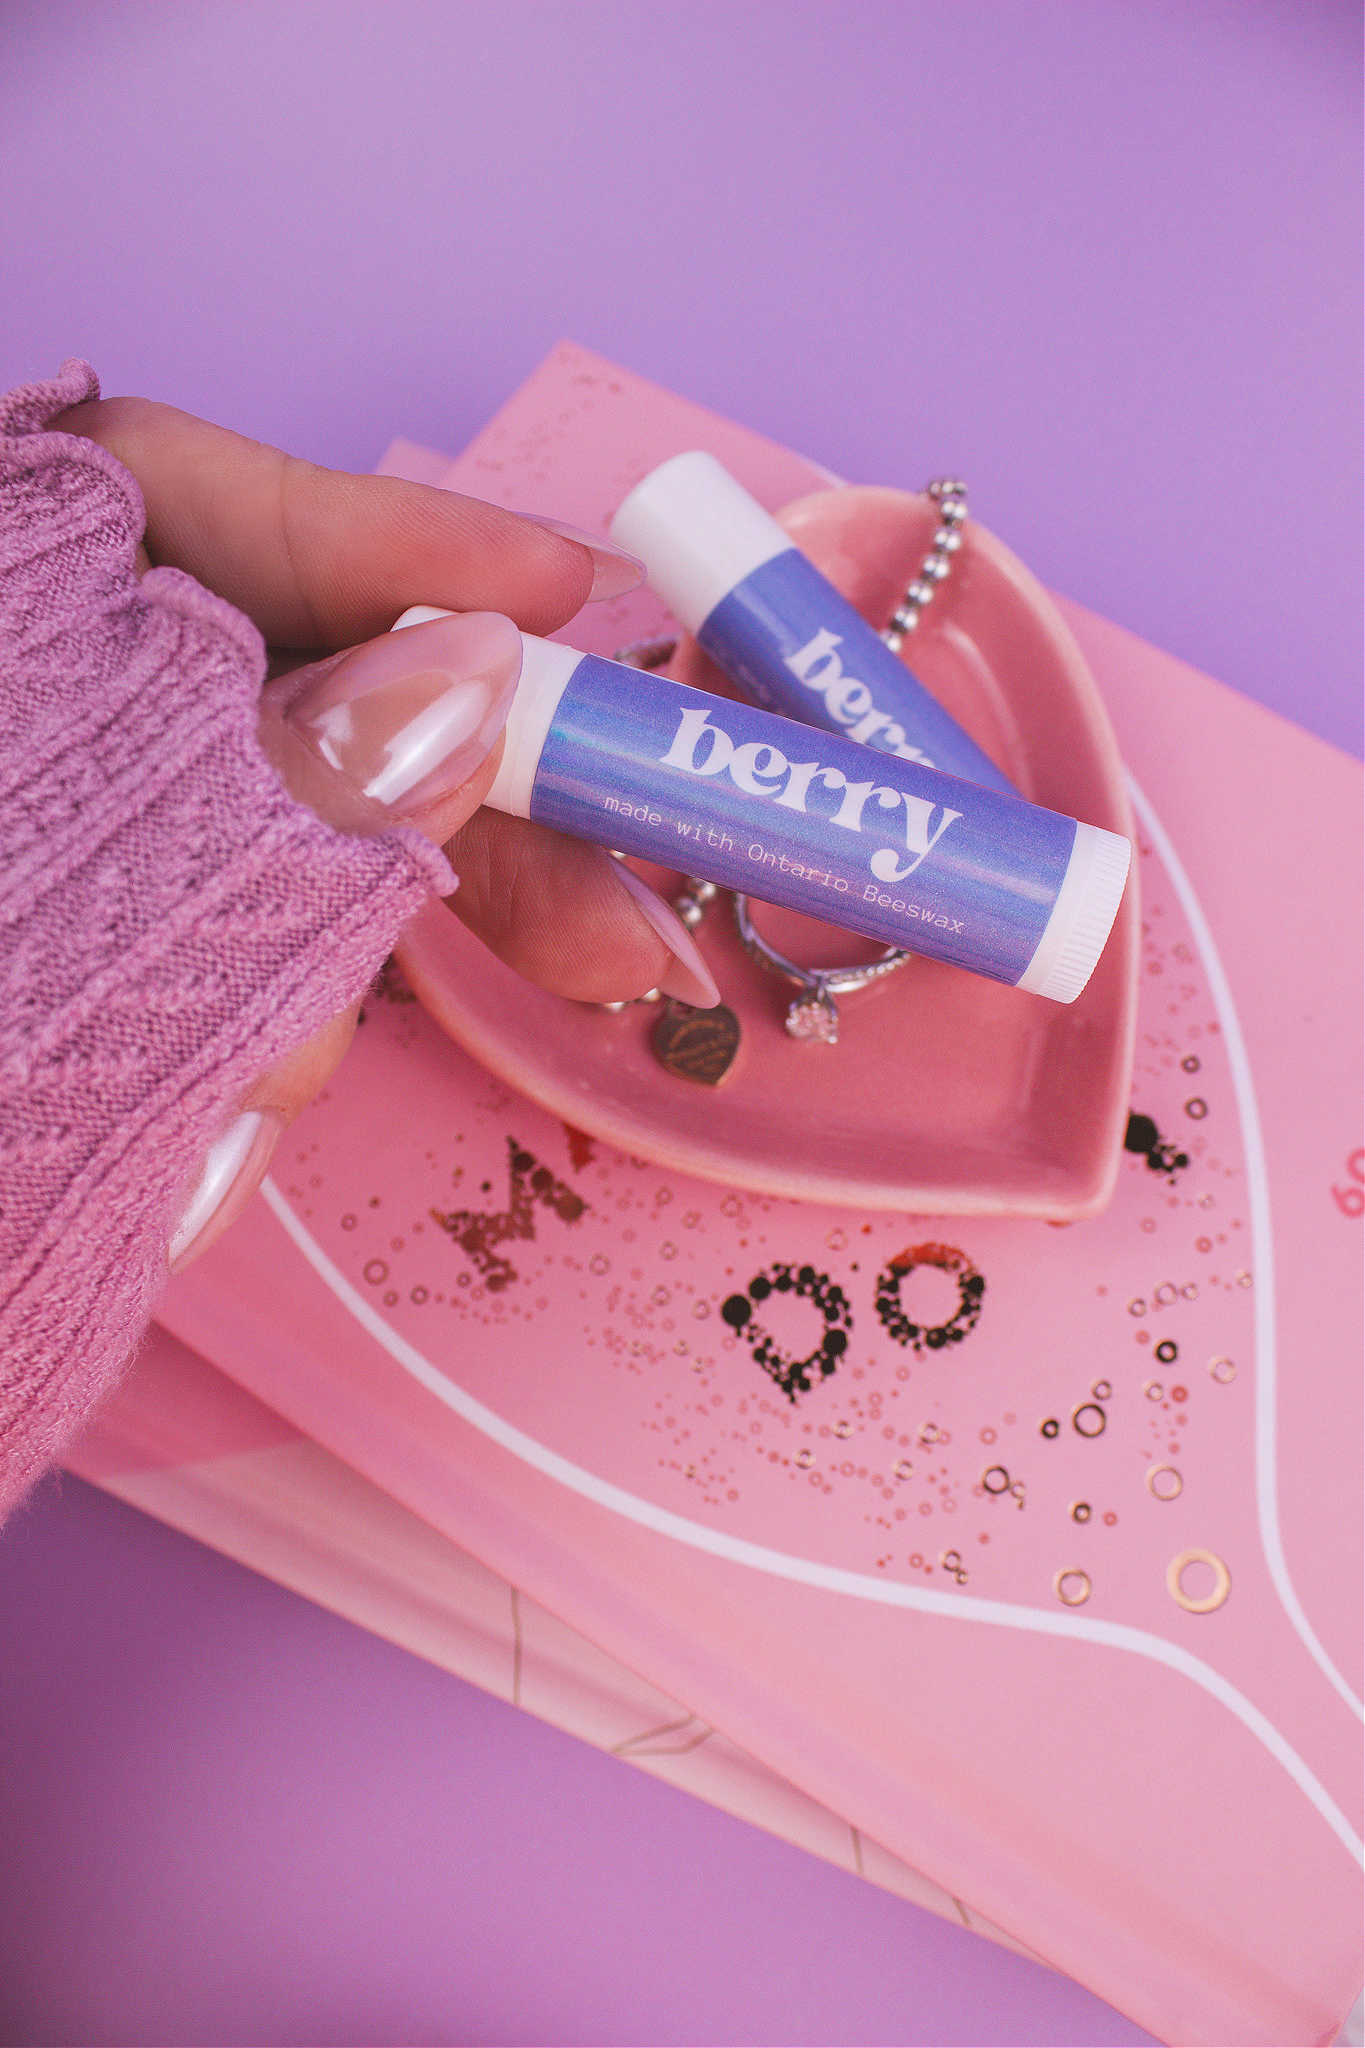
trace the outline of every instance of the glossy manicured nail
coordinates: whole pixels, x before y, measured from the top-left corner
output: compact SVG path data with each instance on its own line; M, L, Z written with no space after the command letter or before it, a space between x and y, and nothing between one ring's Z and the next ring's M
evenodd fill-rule
M673 955L673 961L657 984L661 992L696 1007L711 1008L720 1002L720 992L693 938L671 907L620 860L612 864L614 873L640 912Z
M635 588L645 579L645 565L637 557L618 547L609 539L549 516L520 512L516 516L586 549L592 558L593 580L588 601L602 600L618 597Z
M202 1173L173 1233L168 1250L169 1270L176 1272L209 1246L235 1219L260 1184L285 1123L283 1117L271 1110L251 1110L241 1113L211 1145Z
M285 720L292 733L365 799L400 817L411 817L455 794L487 755L503 729L520 673L523 644L514 622L496 613L424 615L411 628L384 636L320 666L317 677L290 703Z

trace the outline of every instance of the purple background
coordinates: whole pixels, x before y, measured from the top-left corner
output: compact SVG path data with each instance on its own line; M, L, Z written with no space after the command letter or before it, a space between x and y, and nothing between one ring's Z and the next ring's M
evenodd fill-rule
M848 7L786 0L518 0L94 5L45 0L0 7L0 383L50 371L65 352L88 353L109 389L154 394L333 464L366 468L393 432L457 448L559 336L571 336L860 478L912 484L957 467L980 514L1050 582L1347 747L1359 747L1359 10L1325 0L948 0ZM3 2042L1120 2043L1147 2038L1081 1991L648 1780L364 1635L79 1485L51 1482L0 1544L0 2030Z

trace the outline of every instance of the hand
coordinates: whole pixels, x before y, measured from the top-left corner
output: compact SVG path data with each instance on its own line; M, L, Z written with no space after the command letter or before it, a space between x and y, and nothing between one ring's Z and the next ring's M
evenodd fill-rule
M427 486L329 471L156 403L115 398L74 407L53 426L100 442L137 477L148 512L143 567L168 564L187 572L255 620L271 650L271 677L262 699L261 740L290 792L346 832L376 832L401 819L445 847L461 881L452 909L501 958L547 989L588 1002L628 999L656 986L696 1004L715 1003L718 994L689 934L664 901L601 850L479 807L498 767L502 730L520 669L520 629L552 633L591 598L617 595L638 580L638 565L604 541ZM238 1213L265 1172L273 1142L334 1071L355 1029L350 1010L258 1080L214 1149L171 1243L173 1268L204 1249ZM415 603L466 614L387 634L396 616Z

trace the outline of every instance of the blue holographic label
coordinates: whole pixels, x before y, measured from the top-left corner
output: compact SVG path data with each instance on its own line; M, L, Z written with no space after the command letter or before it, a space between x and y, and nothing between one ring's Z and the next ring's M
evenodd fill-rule
M759 566L714 607L700 627L696 638L717 664L759 702L779 714L841 734L877 750L920 761L943 772L993 788L1011 791L1014 786L805 556L794 546Z
M581 659L563 692L540 756L530 803L530 817L577 837L614 848L1011 984L1020 980L1035 953L1067 871L1075 839L1075 821L1005 794L742 705L589 654Z

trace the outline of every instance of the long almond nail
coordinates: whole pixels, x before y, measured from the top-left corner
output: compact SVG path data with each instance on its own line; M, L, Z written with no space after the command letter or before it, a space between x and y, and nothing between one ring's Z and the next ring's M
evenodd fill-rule
M633 900L635 905L672 954L674 960L657 983L661 992L696 1007L712 1008L720 1002L720 992L694 940L675 912L621 860L612 864L614 872Z
M488 754L503 729L521 671L521 635L512 621L496 613L428 616L402 633L388 634L321 666L316 680L292 700L284 718L290 732L366 801L400 817L411 817L454 795Z
M173 1232L168 1250L170 1271L177 1272L218 1237L237 1216L260 1184L285 1123L277 1111L251 1110L239 1114L210 1147L200 1177Z
M583 547L593 559L593 581L588 595L590 602L618 597L637 587L644 580L645 566L642 561L602 535L590 532L550 516L520 512L516 516Z

